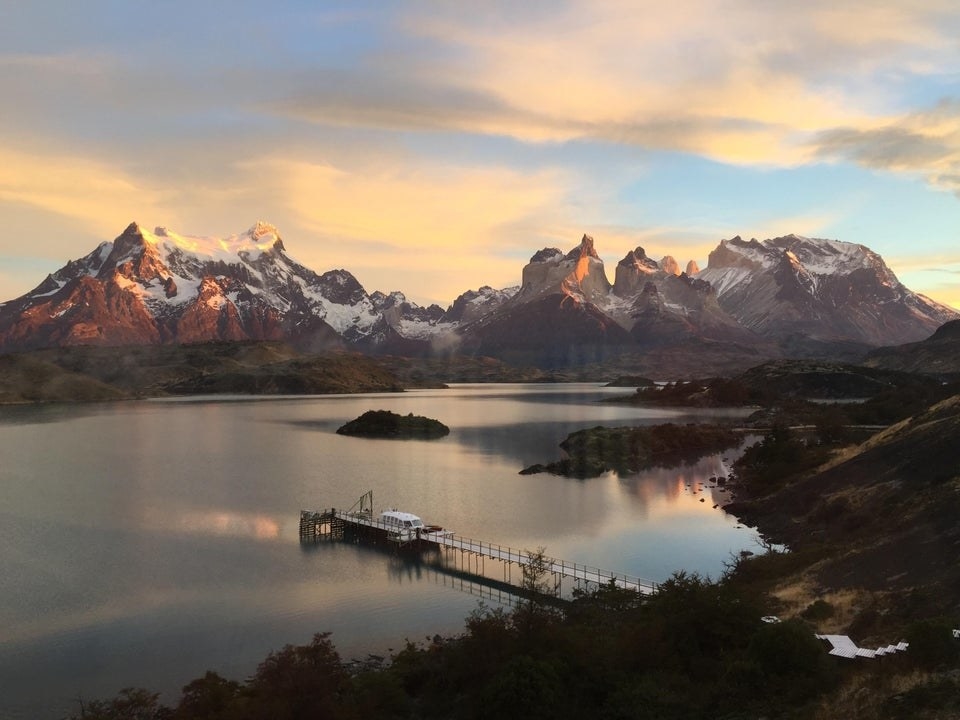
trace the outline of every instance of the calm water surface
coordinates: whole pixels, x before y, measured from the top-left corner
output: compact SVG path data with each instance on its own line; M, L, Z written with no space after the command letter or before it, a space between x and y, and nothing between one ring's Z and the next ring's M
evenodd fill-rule
M344 658L388 652L437 633L454 635L489 590L370 547L339 543L300 547L298 536L299 509L347 508L367 489L374 490L375 510L394 505L469 537L525 549L545 547L548 555L659 581L679 569L717 576L733 552L758 549L756 534L712 506L726 498L717 490L697 490L709 476L727 474L726 453L686 467L580 481L545 475L519 476L522 467L559 458L558 443L571 431L590 426L704 421L737 411L691 412L600 404L596 400L631 391L576 385L457 385L449 389L377 395L255 399L227 398L136 402L94 406L0 408L0 718L56 717L77 709L76 699L112 696L123 686L147 686L174 701L182 685L209 669L242 681L271 650L308 641L314 632L329 631ZM383 441L337 436L336 427L372 408L427 415L450 425L451 435L439 441Z

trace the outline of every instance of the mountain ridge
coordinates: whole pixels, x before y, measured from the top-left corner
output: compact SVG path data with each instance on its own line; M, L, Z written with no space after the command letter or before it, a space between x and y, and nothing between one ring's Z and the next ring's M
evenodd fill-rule
M671 255L656 262L639 246L617 263L612 284L590 234L566 254L558 248L539 249L522 269L520 286L498 290L488 286L463 292L448 308L418 306L398 290L370 293L343 267L319 274L291 258L276 226L259 220L246 231L225 238L183 235L160 226L151 232L132 222L120 235L48 276L32 291L0 305L0 353L70 345L127 345L252 340L291 342L304 351L351 350L419 356L484 355L547 367L583 365L631 352L707 342L749 350L749 362L755 364L757 351L775 357L834 354L922 340L960 314L904 287L876 253L862 245L790 235L763 241L721 240L703 270L690 261L685 272Z

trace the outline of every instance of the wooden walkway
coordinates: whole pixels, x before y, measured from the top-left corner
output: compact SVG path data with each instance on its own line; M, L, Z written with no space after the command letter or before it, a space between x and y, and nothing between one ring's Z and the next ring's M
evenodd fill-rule
M384 535L399 545L416 545L426 548L432 547L449 549L524 567L540 560L534 553L518 550L495 543L460 537L451 532L429 525L414 535L408 531L397 533L397 528L375 519L370 511L355 512L351 511L327 510L320 512L301 511L300 540L340 534L346 529L372 532ZM559 578L570 578L581 582L608 585L645 594L656 593L656 583L637 577L558 559L543 558L543 569Z

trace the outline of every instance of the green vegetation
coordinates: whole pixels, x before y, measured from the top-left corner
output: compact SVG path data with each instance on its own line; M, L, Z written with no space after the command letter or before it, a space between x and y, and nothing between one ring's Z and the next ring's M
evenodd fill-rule
M809 605L800 615L805 619L811 621L819 621L831 618L834 614L835 610L832 604L819 598Z
M749 405L763 405L768 403L773 397L760 386L752 386L737 380L722 378L709 378L705 379L680 380L659 385L640 385L633 396L611 399L610 402L624 402L632 404L649 404L664 406L734 407Z
M812 470L826 461L829 456L827 448L821 445L809 444L784 425L776 424L762 441L746 449L736 464L737 485L740 492L745 492L752 497L768 494L780 488L791 478L802 472Z
M560 445L567 455L564 459L545 465L535 465L523 470L522 474L545 472L571 477L584 478L595 477L612 470L620 474L630 474L656 465L669 466L692 461L704 456L732 447L741 441L743 434L727 428L706 424L691 424L685 425L664 424L655 426L607 428L600 426L575 432L569 435Z
M434 439L449 435L449 428L437 420L411 414L404 416L385 410L368 411L337 429L338 434L362 437L396 439Z
M115 700L86 703L79 717L97 720L122 717L190 719L303 718L499 718L508 717L697 718L778 716L809 705L838 682L838 668L804 623L763 624L752 598L739 595L731 586L680 573L663 584L659 593L649 598L608 586L579 596L562 612L531 600L512 613L481 608L469 617L461 637L408 645L383 666L375 662L351 667L342 661L327 635L317 635L307 646L288 646L266 658L246 683L231 682L212 672L188 684L174 707L163 707L156 695L142 690L124 690Z
M829 444L849 441L857 435L850 427L888 425L899 421L931 405L960 391L960 383L944 384L932 377L846 365L819 365L801 361L781 362L763 364L734 378L715 378L680 380L660 386L639 387L633 395L609 400L614 402L675 407L731 407L756 406L763 408L749 418L749 424L758 427L769 427L775 424L816 426L818 431Z

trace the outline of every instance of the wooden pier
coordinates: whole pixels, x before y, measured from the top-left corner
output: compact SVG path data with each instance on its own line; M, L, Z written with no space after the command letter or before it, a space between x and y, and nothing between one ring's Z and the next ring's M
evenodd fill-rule
M487 558L503 562L508 567L514 564L522 568L538 563L541 569L552 574L556 578L555 589L559 594L561 578L569 578L579 582L609 585L646 594L656 593L657 585L653 581L564 560L540 557L535 553L518 550L495 543L465 538L436 526L426 526L413 533L409 531L397 532L397 528L374 517L372 510L372 493L368 493L349 511L331 509L318 512L301 511L300 526L300 542L316 541L321 538L342 538L348 532L361 537L365 536L385 538L399 547L407 547L424 550L435 549L453 550L480 559Z

